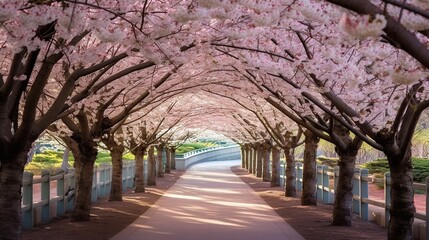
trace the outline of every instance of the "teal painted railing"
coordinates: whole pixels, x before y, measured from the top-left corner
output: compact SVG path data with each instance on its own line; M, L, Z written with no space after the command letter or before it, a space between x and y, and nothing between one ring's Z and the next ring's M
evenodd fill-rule
M384 178L378 178L370 177L367 169L356 168L353 180L353 201L352 210L362 219L367 221L374 220L386 227L389 221L390 199L391 184L390 173L386 173ZM316 186L316 194L318 201L327 204L334 204L335 192L338 182L339 171L338 167L333 168L323 165L317 165ZM414 226L414 239L429 239L429 224L425 223L429 214L429 177L427 177L426 184L414 183L413 188L426 193L426 212L416 212ZM384 185L384 201L375 200L369 198L369 183L378 183ZM296 185L297 191L302 191L303 173L303 164L298 162L296 165ZM284 187L285 179L285 165L282 161L280 170L281 176L280 184Z
M43 175L34 177L32 173L24 172L22 192L22 225L24 230L29 230L33 228L35 224L44 223L49 222L52 218L64 216L65 212L74 208L75 182L75 174L72 168L67 174L62 170L57 171L54 175L50 175L48 171L43 171ZM93 183L91 195L91 201L94 202L109 195L111 187L112 166L109 164L104 164L94 168ZM135 161L124 161L122 177L123 191L134 187ZM207 153L221 149L223 147L211 147L188 152L184 154L187 158L204 153ZM145 166L145 172L144 176L147 177L147 167ZM146 160L143 164L147 165Z
M22 192L22 226L24 230L32 229L35 224L44 223L48 223L52 218L64 216L67 210L72 210L74 206L75 184L75 174L73 169L66 173L60 169L54 175L50 175L48 171L42 171L42 176L34 177L32 173L24 172ZM104 164L99 167L95 167L94 171L91 198L92 202L96 202L98 199L106 197L110 193L112 169L111 165ZM135 161L126 161L123 166L123 192L134 186ZM34 191L37 187L39 189Z

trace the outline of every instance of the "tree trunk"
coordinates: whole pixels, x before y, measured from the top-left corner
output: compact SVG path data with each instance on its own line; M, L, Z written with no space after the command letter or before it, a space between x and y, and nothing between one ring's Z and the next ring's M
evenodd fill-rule
M170 149L171 159L171 168L172 170L176 170L176 160L175 156L176 152L176 149L173 145Z
M285 196L288 197L297 197L296 184L296 171L294 151L295 149L289 144L288 144L284 147L284 151L286 160L285 174L286 178L285 185Z
M271 146L267 145L263 147L263 161L262 176L262 180L265 182L270 182L271 178L270 173L270 164L271 158L270 160L271 150Z
M303 181L303 187L301 201L301 205L317 205L316 190L315 186L316 182L316 156L319 138L309 131L307 130L305 133L305 143L304 158Z
M339 176L337 188L335 190L335 199L333 213L333 220L332 225L337 226L352 226L352 215L353 193L353 180L356 157L363 141L357 138L354 141L350 134L349 130L342 125L335 121L333 125L333 133L337 136L338 142L336 145L335 150L339 156Z
M0 239L9 240L21 239L21 226L22 222L21 205L21 191L23 176L24 166L27 159L27 151L18 154L16 157L7 159L5 156L1 156L0 175Z
M122 156L125 149L121 146L118 145L110 149L112 160L112 180L109 201L122 201L122 180L123 176L122 175L123 161Z
M166 155L165 173L169 173L167 174L171 173L171 157L170 148L166 147L165 149Z
M72 152L74 156L75 160L75 181L76 193L75 204L73 212L71 216L71 221L90 221L91 196L94 166L98 151L95 142L81 142L76 145L72 146L68 145Z
M257 158L256 173L256 177L262 177L262 168L263 164L262 160L263 156L263 150L262 146L258 146L257 149Z
M163 145L159 145L156 147L157 151L157 177L164 178L164 172L163 155L164 147Z
M276 148L278 147L273 147L272 150L272 161L271 180L271 184L270 182L271 187L276 187L280 186L280 149Z
M249 160L248 171L249 173L253 173L253 149L250 145L249 147L249 151L248 149L249 157L248 155Z
M256 176L256 170L257 166L256 168L257 158L257 147L255 146L251 149L253 149L252 160L252 174L255 174Z
M156 186L156 160L154 154L154 148L155 147L151 146L148 151L147 168L148 166L147 175L147 185L150 186Z
M414 202L413 177L412 170L411 151L410 146L404 157L396 156L392 154L386 154L390 165L391 183L391 200L390 219L388 229L388 240L404 239L409 240L413 239L412 226L413 225L415 209Z
M337 226L351 226L352 222L352 218L353 184L353 178L357 151L351 152L345 152L339 153L339 178L337 187L335 190L335 199L333 213L333 220L332 225Z
M144 154L146 150L144 146L139 146L131 152L135 155L135 159L136 165L135 170L135 192L138 193L143 193L145 192L144 173L145 169L144 168Z
M245 147L244 145L240 145L241 153L241 167L244 168L245 168L246 164L245 155Z
M250 159L251 159L249 155L250 155L250 149L248 145L249 144L245 144L245 169L247 169L249 171L251 165L250 164Z

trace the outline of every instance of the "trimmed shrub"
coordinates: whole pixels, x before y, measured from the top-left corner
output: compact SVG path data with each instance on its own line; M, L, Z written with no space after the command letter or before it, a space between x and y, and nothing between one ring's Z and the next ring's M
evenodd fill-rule
M324 165L326 165L332 168L334 168L334 167L338 166L338 162L339 158L330 157L320 156L318 157L317 158L317 164Z
M416 182L424 182L427 176L428 178L429 175L429 159L425 158L418 158L412 157L413 169L413 180ZM389 166L387 161L388 160L384 158L382 159L378 159L372 162L369 162L361 165L361 167L366 168L368 169L370 174L374 174L385 175L383 174L389 171Z

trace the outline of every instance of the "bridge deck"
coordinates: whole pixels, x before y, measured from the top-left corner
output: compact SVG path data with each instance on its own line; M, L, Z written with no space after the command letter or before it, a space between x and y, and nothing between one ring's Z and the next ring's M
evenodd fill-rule
M303 239L295 230L280 217L257 194L229 170L231 166L240 164L240 161L228 161L224 162L209 162L196 165L189 169L164 195L154 206L125 229L112 238L112 240L142 240L170 240L175 239L198 240L206 239L211 240L253 240L268 239L272 240Z

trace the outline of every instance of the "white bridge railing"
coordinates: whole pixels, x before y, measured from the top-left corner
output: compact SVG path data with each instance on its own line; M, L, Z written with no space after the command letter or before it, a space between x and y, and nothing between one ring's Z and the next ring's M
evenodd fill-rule
M176 169L181 170L185 170L194 164L203 162L212 161L235 160L239 160L241 157L241 153L240 148L237 144L233 146L225 147L219 147L209 148L193 151L188 153L194 153L192 154L184 154L183 157L176 156Z

